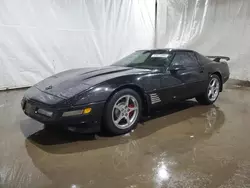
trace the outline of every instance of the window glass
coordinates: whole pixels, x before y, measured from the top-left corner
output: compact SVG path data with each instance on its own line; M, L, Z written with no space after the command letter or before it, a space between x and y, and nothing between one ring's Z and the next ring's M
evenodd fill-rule
M145 61L151 54L151 52L150 52L139 51L135 52L127 56L115 63L112 65L119 66L126 66L136 64L140 64L144 62L145 62Z
M147 60L144 64L144 65L149 66L161 67L168 66L171 62L171 61L173 54L171 53L154 53L154 55L153 53L149 59L147 59Z
M197 59L196 58L194 54L195 53L189 52L177 52L174 59L172 64L175 65L182 65L186 67L197 67L198 65Z
M210 62L211 60L208 58L198 53L196 53L198 59L201 64L203 65Z
M112 65L117 66L125 66L129 67L146 68L160 68L166 66L168 66L171 62L173 55L173 53L169 52L160 52L142 51L138 51L122 59L114 64Z

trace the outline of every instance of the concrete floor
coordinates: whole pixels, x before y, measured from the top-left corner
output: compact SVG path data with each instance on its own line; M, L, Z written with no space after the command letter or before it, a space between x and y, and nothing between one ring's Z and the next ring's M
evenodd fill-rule
M0 187L16 187L20 188L29 187L34 188L38 187L93 188L105 187L124 188L150 188L155 187L182 188L210 187L231 188L239 188L250 187L250 101L250 90L241 88L224 90L215 106L199 106L193 100L166 107L160 111L156 112L150 117L145 119L134 132L123 136L115 137L109 137L94 135L84 135L62 131L56 132L43 131L43 125L25 116L21 110L20 103L24 90L19 90L7 92L0 92Z

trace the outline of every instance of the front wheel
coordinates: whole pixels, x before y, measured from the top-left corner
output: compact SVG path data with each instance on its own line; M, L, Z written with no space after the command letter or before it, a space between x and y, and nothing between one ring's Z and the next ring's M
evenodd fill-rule
M221 86L221 82L219 77L217 75L213 74L214 75L211 75L207 88L206 92L201 95L197 97L196 98L196 99L200 104L209 105L214 103L217 99L219 95Z
M131 89L123 89L114 94L111 98L107 103L105 108L104 117L104 125L107 130L113 134L117 135L122 134L124 134L132 130L137 124L141 114L141 99L137 92Z

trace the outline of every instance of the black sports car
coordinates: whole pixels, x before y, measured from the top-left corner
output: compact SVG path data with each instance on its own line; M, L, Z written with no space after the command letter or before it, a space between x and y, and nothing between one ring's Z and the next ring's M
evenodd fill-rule
M25 114L38 121L43 123L48 127L55 125L66 126L73 128L79 127L84 128L86 132L99 131L101 127L104 128L114 134L123 134L129 131L135 127L141 115L149 112L157 106L167 104L171 102L194 98L195 97L199 103L208 105L214 103L223 89L223 85L229 78L229 68L226 62L221 62L221 60L229 61L231 58L218 56L204 56L194 51L181 49L158 49L156 50L145 50L137 51L115 63L110 66L99 68L86 68L69 70L52 76L40 82L27 90L21 103L23 109Z

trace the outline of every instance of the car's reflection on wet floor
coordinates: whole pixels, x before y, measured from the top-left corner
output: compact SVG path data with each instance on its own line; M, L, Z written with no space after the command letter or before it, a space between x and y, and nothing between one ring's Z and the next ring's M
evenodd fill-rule
M193 101L188 101L166 106L153 112L150 117L144 117L138 127L133 131L125 135L112 137L105 134L81 134L68 131L45 130L43 125L23 115L20 109L20 100L22 96L22 90L0 95L0 103L3 104L0 108L1 129L0 134L0 149L1 153L0 160L0 187L67 187L77 188L82 187L86 188L113 187L135 188L142 187L166 187L170 188L181 187L221 187L250 187L250 166L249 107L250 96L248 90L231 89L223 92L215 106L202 106Z
M97 140L94 142L83 142L84 148L73 147L77 150L68 151L66 150L71 148L65 148L65 151L61 150L59 152L67 153L78 152L113 146L115 145L124 144L129 140L134 140L142 138L152 134L162 129L167 127L192 118L204 118L204 122L203 125L199 125L200 127L200 131L205 134L202 136L208 135L214 131L222 126L224 122L224 115L222 111L218 107L214 106L202 107L197 111L191 110L188 114L182 111L189 109L198 105L195 101L186 101L179 103L172 104L169 106L160 108L156 111L151 114L147 117L143 117L137 129L141 131L132 132L125 135L113 137L105 133L85 134L78 133L65 130L50 130L42 129L30 135L27 135L26 131L30 131L36 122L30 119L21 122L21 129L24 135L26 135L28 140L39 146L42 150L44 146L55 146L51 152L57 152L56 148L63 144L73 144L78 141L86 141ZM45 151L49 147L44 147ZM180 114L173 114L178 113Z
M169 180L172 176L171 171L179 165L177 161L172 158L181 154L192 153L192 158L195 158L195 152L194 145L198 142L202 142L210 137L214 133L219 130L224 123L224 113L215 106L203 107L198 107L196 102L190 101L180 103L174 104L155 112L149 117L144 118L138 128L134 131L126 135L115 137L111 137L103 135L86 135L68 132L69 131L48 131L43 129L27 137L26 146L28 153L36 167L42 171L47 177L53 181L57 182L59 177L64 177L66 173L70 172L67 176L67 182L75 182L75 185L80 185L84 182L92 181L93 186L101 186L105 181L107 186L112 181L118 181L111 184L117 184L117 186L128 186L126 182L135 182L145 184L148 186L155 183L160 185ZM29 130L28 126L34 126L27 121L21 123L21 129L25 135L25 130ZM167 127L171 132L164 134L162 132ZM188 121L183 125L177 125L184 121ZM200 109L191 109L195 107Z

